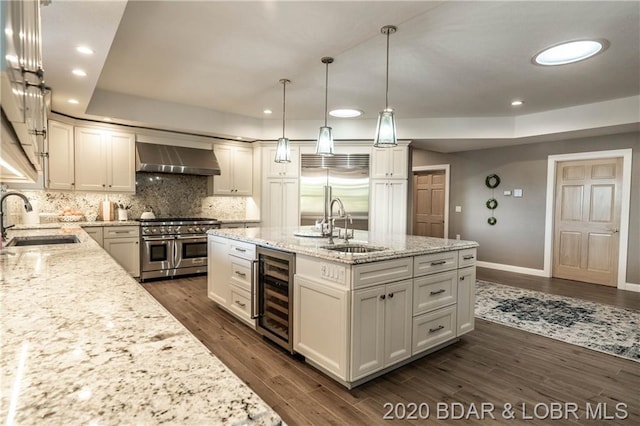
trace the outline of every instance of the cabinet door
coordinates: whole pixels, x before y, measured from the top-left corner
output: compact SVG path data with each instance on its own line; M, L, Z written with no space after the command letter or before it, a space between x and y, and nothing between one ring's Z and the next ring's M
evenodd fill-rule
M135 192L135 138L133 134L108 132L110 133L105 133L104 141L108 155L107 162L107 190L114 192Z
M281 179L266 179L266 196L264 200L265 209L264 227L275 227L282 226L282 221L284 201L283 187Z
M396 363L411 356L412 334L412 280L406 280L390 284L386 286L385 311L384 315L385 321L385 353L384 357L385 361L385 367Z
M406 234L407 210L407 183L406 179L401 181L389 181L388 187L389 195L387 201L390 211L388 218L388 229L391 234Z
M228 252L229 248L229 240L224 238L208 236L208 261L207 290L209 298L219 304L226 307L228 304L230 296L229 278L231 272Z
M299 226L299 210L298 206L299 200L299 190L298 179L283 179L282 182L283 204L283 209L282 222L280 226L284 227Z
M295 147L291 147L291 163L283 163L282 166L283 177L299 177L300 160L299 159L299 148ZM274 154L275 157L275 151Z
M48 165L47 188L54 189L69 190L74 189L75 181L74 174L75 170L74 153L74 130L72 125L61 123L54 121L49 121L49 128L47 140L48 144Z
M250 148L235 147L233 155L233 195L238 195L249 196L253 194L253 150Z
M214 152L220 168L221 174L213 177L213 195L230 195L232 192L233 171L232 170L232 151L231 147L222 145L223 146L215 146Z
M107 179L105 146L103 142L103 130L90 128L76 127L75 132L75 186L77 190L96 191L102 191L106 189Z
M127 238L112 238L104 240L104 249L131 275L137 278L140 274L140 262L139 239L137 238L125 237Z
M371 180L370 208L369 211L369 228L370 232L383 235L389 232L388 222L390 207L388 203L388 181L384 180Z
M394 148L387 148L388 152L390 168L390 178L395 178L408 179L408 146L399 146Z
M475 295L476 270L475 266L461 269L458 270L457 307L457 335L459 336L474 329Z
M291 148L291 163L277 163L273 160L275 159L276 147L274 146L265 149L263 153L263 160L264 176L268 178L271 177L279 178L286 177L299 177L299 148L295 147Z
M93 239L102 247L104 246L103 239L103 227L84 227L85 232Z
M351 365L351 382L384 368L384 360L385 346L384 341L385 323L384 319L386 294L384 285L366 289L354 291L352 298L352 310Z
M293 328L294 338L293 346L295 351L301 354L322 368L344 380L348 380L348 363L349 291L331 287L324 284L303 278L297 275L294 280L294 301L293 310L295 327Z

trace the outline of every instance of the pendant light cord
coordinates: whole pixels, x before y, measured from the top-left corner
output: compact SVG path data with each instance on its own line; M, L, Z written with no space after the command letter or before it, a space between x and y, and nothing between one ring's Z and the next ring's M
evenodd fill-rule
M282 81L283 85L283 123L282 127L283 129L283 133L282 137L285 138L285 127L286 107L286 85L287 81L285 80Z
M327 127L327 121L328 101L328 71L329 63L327 60L326 65L325 88L325 109L324 122L324 126Z
M388 101L389 73L389 45L390 31L387 31L386 34L387 41L386 48L386 81L385 102L385 110L388 109Z

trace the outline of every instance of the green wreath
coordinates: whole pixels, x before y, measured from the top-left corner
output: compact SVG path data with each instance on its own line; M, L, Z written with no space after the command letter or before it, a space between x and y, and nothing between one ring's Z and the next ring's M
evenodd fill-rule
M494 174L493 174L486 176L485 182L486 186L492 189L498 187L501 181L498 175Z
M492 210L496 209L498 205L498 203L496 199L494 198L490 198L486 203L486 207Z
M496 224L497 220L495 217L489 217L487 221L489 225L493 225L492 226Z

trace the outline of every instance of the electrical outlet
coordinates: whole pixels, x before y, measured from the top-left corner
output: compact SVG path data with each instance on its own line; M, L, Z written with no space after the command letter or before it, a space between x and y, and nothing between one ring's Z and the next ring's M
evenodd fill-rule
M460 240L461 238L460 234L456 234L456 240Z
M512 194L511 190L504 190L503 193L504 196L511 196Z
M513 196L516 197L523 197L523 190L521 189L514 189L513 192Z
M458 213L462 212L462 206L455 206L455 212Z

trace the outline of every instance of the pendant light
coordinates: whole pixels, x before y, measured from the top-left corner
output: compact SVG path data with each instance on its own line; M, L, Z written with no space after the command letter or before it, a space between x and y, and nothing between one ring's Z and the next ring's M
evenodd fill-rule
M386 54L386 81L385 104L385 109L379 113L374 141L374 147L392 147L397 146L396 127L394 114L393 110L389 108L388 103L389 61L389 36L397 31L397 27L392 25L386 25L381 28L381 33L386 35L387 39Z
M332 135L332 128L327 126L328 104L328 68L330 63L333 63L334 59L331 57L323 57L320 61L326 65L325 82L325 103L324 126L320 127L316 147L316 154L323 156L334 156L334 141Z
M276 150L275 161L277 163L291 163L291 156L290 143L289 139L285 137L285 123L286 101L286 84L292 82L288 79L282 79L278 81L283 84L283 121L282 126L283 132L282 137L278 139Z

